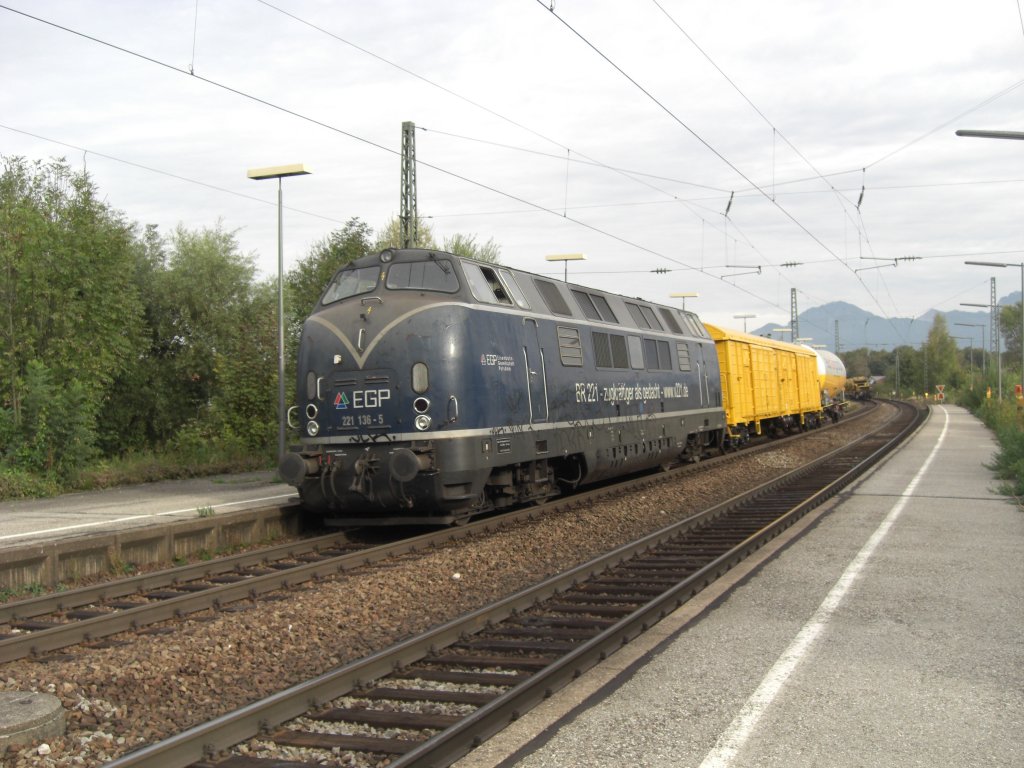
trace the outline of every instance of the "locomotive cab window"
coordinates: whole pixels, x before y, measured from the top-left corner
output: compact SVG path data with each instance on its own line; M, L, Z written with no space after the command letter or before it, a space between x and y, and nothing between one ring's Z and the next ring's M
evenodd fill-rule
M706 328L696 315L692 313L687 312L682 314L682 317L687 321L688 325L695 336L707 339L712 338Z
M419 290L454 293L461 288L452 263L445 259L430 259L425 261L393 263L388 269L386 287L393 290Z
M321 301L324 305L339 301L357 295L372 291L376 287L379 274L379 268L375 266L352 269L346 269L337 273L325 291Z

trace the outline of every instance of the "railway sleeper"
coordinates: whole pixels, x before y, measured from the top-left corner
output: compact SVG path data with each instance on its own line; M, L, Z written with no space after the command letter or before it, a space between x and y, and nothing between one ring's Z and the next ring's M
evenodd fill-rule
M469 685L489 686L507 688L512 687L529 678L531 674L521 673L470 672L443 669L439 670L413 667L393 672L392 677L396 679Z
M281 729L271 734L269 738L279 745L310 749L319 749L401 755L414 750L422 741L379 737L317 733L286 729ZM251 764L245 763L231 763L236 758L230 758L226 761L217 764L217 768L242 768ZM307 767L309 763L303 762L295 764Z
M378 687L362 693L357 692L350 694L354 698L358 698L377 701L397 701L412 702L421 701L438 703L466 704L480 707L497 698L498 693L438 690L418 688L400 688Z

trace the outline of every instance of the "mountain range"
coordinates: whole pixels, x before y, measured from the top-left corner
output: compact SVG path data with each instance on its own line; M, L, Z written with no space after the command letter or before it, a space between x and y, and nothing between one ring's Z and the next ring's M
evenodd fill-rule
M957 345L964 348L990 346L990 312L984 308L973 311L957 310L942 312L933 309L916 318L884 318L846 302L832 302L798 313L798 334L800 338L811 338L813 344L824 344L829 350L836 351L837 331L839 351L848 351L864 347L889 350L905 345L917 348L926 340L936 315L945 315L949 335L956 337ZM772 330L779 328L778 324L769 324L749 331L754 334L789 340L789 335ZM1017 304L1022 298L1018 290L999 300L999 306Z

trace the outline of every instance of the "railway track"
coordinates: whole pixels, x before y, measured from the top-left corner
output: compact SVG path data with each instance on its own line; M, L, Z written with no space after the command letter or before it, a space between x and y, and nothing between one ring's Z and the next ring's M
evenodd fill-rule
M524 510L507 513L462 526L376 544L355 540L345 532L284 544L222 558L0 605L0 664L29 656L40 658L76 644L99 648L122 640L113 637L126 632L144 633L164 630L153 626L205 611L219 611L239 602L264 600L279 592L365 565L457 540L574 505L588 503L603 496L671 480L686 472L747 457L821 431L815 430L663 473L643 476Z
M925 414L901 404L896 418L874 433L756 489L426 633L115 760L109 767L150 766L157 768L258 768L299 765L340 752L364 753L370 765L388 761L391 766L448 765L558 689L663 618L755 550L864 473L923 423ZM228 754L239 743L247 746Z

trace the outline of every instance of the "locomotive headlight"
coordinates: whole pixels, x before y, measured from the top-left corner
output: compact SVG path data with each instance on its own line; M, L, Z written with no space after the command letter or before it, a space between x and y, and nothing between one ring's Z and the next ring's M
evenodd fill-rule
M414 422L416 429L423 431L427 430L431 424L431 417L425 414L420 414L415 417Z
M311 437L315 437L319 432L320 427L316 421L311 420L307 424L306 431L307 429L307 434Z
M411 375L411 385L414 392L418 394L422 394L426 392L429 386L429 371L427 365L422 362L417 362L412 366Z

